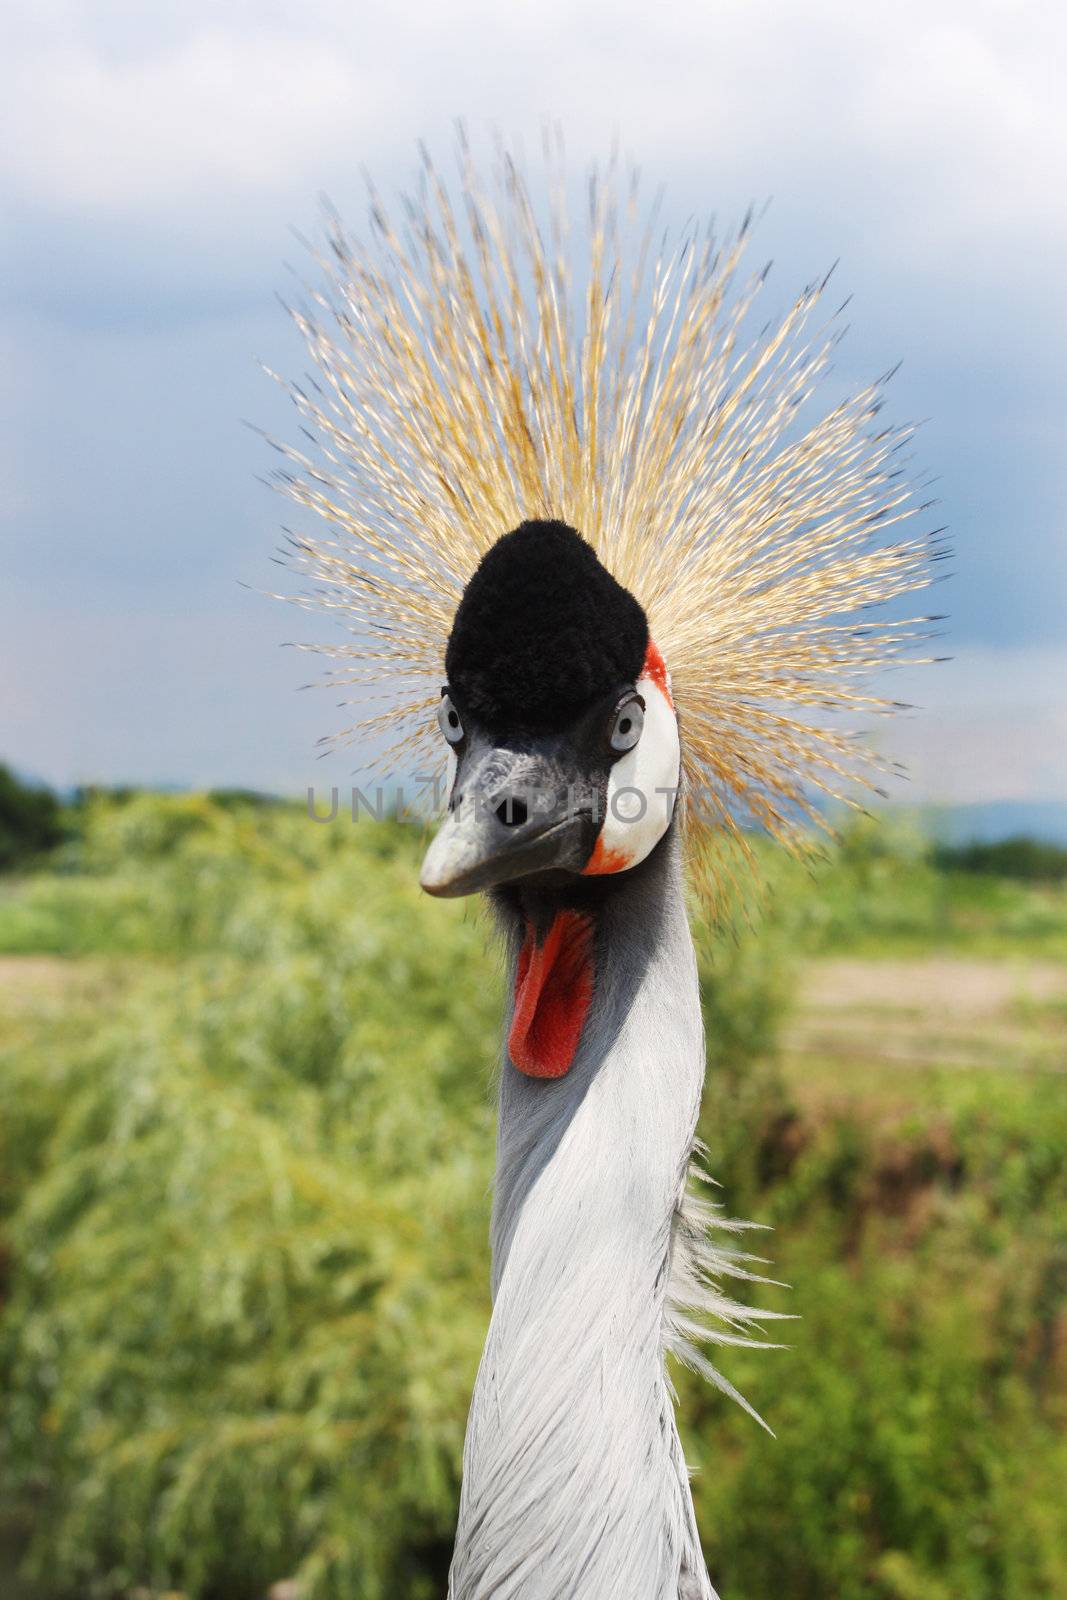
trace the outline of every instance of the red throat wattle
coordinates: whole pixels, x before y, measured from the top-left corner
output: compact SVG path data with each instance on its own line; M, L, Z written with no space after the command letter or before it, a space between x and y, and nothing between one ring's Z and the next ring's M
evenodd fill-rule
M559 911L540 942L528 921L516 968L514 1010L508 1041L509 1054L515 1065L527 1075L543 1078L561 1078L571 1067L593 994L592 926L589 917L570 911Z

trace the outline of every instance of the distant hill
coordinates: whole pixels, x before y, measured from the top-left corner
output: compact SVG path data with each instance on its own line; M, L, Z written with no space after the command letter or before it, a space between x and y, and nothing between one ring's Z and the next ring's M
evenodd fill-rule
M871 809L888 820L908 824L939 843L951 846L992 843L1023 837L1067 848L1067 801L1035 802L1004 800L960 805L907 804L887 803ZM836 825L846 822L853 812L835 803L825 809Z
M893 808L894 812L905 811L938 841L948 844L991 843L1009 838L1026 837L1067 847L1067 802L1033 802L1005 800L946 807L923 807Z

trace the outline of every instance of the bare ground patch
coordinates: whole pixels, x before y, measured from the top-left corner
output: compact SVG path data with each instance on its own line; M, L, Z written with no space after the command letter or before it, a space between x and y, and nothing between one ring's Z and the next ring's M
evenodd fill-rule
M822 959L807 965L798 988L796 1006L785 1035L786 1055L832 1057L919 1067L995 1068L1067 1072L1067 966L1056 963L933 956L914 960Z

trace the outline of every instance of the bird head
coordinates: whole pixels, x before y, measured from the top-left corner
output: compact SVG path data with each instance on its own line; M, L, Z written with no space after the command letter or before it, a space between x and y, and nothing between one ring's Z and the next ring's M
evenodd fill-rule
M324 606L353 636L327 648L339 662L331 677L361 713L335 740L386 739L380 762L428 758L434 701L450 756L449 813L424 860L422 883L435 896L489 890L521 934L519 1017L529 1016L529 975L562 970L564 919L585 913L594 943L666 864L682 763L693 887L714 890L717 911L731 902L717 890L736 878L722 850L750 862L749 827L806 851L809 830L827 823L818 795L847 800L892 765L859 730L897 707L869 679L910 657L933 618L873 615L885 602L923 587L944 555L941 530L897 536L905 519L923 510L901 465L912 428L885 425L883 379L819 411L815 399L841 333L831 317L820 334L811 327L830 277L807 286L778 320L752 314L767 275L741 273L749 227L723 241L695 229L658 254L648 250L649 225L614 177L591 181L585 233L573 229L564 174L553 171L550 225L545 227L517 163L505 151L496 197L461 142L459 207L427 157L427 180L397 228L375 194L370 244L331 224L324 283L295 316L320 377L289 391L318 454L286 449L278 486L326 530L294 529L284 555L303 581L297 604ZM486 532L511 526L519 504L569 507L579 526L529 521L488 545ZM686 726L681 753L669 679L657 643L675 673Z
M420 878L424 889L436 896L457 896L525 881L544 886L625 872L647 858L671 825L679 783L681 746L668 677L639 602L612 577L580 534L563 522L531 521L503 536L490 548L466 586L448 641L438 720L449 753L448 814L427 853Z

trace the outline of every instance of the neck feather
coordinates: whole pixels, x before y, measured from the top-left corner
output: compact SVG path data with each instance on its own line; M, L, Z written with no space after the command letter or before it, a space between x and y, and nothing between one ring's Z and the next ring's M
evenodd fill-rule
M703 1600L712 1595L700 1551L664 1365L672 1239L683 1198L703 1080L704 1050L695 958L686 915L677 843L672 830L641 871L626 875L593 909L595 978L593 998L570 1072L556 1080L528 1078L505 1059L501 1083L497 1173L492 1228L494 1310L468 1423L461 1511L450 1591L459 1600L534 1600L568 1594L592 1600L639 1594L643 1600ZM514 948L521 923L517 907L502 912Z
M704 1048L695 957L687 919L677 846L672 834L639 875L624 875L590 908L593 919L594 993L576 1055L567 1076L548 1083L519 1072L505 1055L501 1080L492 1240L494 1297L504 1280L517 1229L551 1213L564 1230L553 1237L540 1228L540 1249L561 1258L596 1228L590 1206L618 1212L620 1194L632 1197L634 1225L658 1218L664 1201L673 1206L683 1183L695 1128L704 1073ZM524 908L504 917L513 959Z

